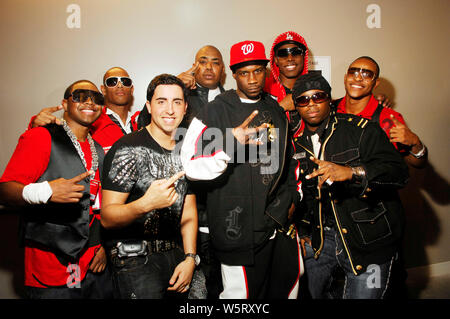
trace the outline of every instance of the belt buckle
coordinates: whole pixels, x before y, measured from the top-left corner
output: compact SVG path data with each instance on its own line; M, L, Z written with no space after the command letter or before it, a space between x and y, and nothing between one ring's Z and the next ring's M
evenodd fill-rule
M147 245L148 247L147 241L143 240L143 241L131 243L118 242L116 245L117 251L117 255L119 258L128 257L134 257L138 256L147 255Z

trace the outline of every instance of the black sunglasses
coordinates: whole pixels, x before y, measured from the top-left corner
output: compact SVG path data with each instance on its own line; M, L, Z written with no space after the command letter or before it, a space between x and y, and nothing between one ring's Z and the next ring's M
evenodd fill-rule
M131 87L132 85L132 80L128 77L120 77L112 76L114 77L110 77L105 80L105 84L106 86L111 88L117 86L119 81L121 82L124 87Z
M77 103L84 103L90 98L93 103L99 105L104 105L104 98L102 94L98 92L90 90L84 89L76 89L71 93L69 97L72 96L72 100Z
M326 101L329 97L327 93L323 92L317 92L310 96L306 96L304 95L297 97L295 101L295 105L298 107L305 107L309 105L311 100L315 103L321 103Z
M276 52L277 57L282 57L282 58L286 57L290 54L293 56L304 55L305 51L301 48L296 46L295 47L285 48L277 50L277 54Z

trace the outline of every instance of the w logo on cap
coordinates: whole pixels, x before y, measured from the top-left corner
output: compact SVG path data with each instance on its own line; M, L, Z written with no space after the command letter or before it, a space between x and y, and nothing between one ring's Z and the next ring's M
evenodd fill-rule
M286 38L286 40L293 40L293 36L291 34L287 33Z
M241 49L244 55L246 55L253 52L254 50L254 44L252 43L248 43L243 45L242 45Z
M231 47L230 54L230 67L240 63L254 61L259 61L259 63L264 62L268 63L268 59L266 58L264 45L260 42L247 40L245 41L239 42L235 44Z

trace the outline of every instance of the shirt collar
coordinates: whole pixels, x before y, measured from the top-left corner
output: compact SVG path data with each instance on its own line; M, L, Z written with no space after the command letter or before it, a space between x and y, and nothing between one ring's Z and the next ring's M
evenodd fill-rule
M123 123L121 117L115 112L109 108L106 107L106 114L114 116L114 118L116 118L124 130L128 133L132 132L131 131L131 125L130 127L131 118L132 116L130 110L127 114L127 116L126 123Z
M372 94L370 98L370 99L365 108L358 114L355 115L362 117L363 117L370 120L377 107L379 103ZM344 97L338 105L337 108L337 112L340 113L347 113L346 110L346 97Z
M215 99L216 96L220 94L221 94L221 90L219 86L217 88L213 89L209 89L205 87L202 87L200 84L196 83L197 86L199 90L203 91L208 93L208 102L210 102Z

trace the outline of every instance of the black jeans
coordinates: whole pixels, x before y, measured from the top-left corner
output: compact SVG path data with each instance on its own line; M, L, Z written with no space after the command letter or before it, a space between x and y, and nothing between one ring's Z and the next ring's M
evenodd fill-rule
M57 287L41 288L26 286L25 291L27 298L32 299L109 299L113 298L113 287L109 264L104 271L100 273L93 273L89 270L81 283L79 288L75 287L71 288L65 286L61 287Z
M169 281L177 265L185 259L183 251L179 248L175 248L168 251L150 254L145 256L129 257L125 258L111 257L112 264L113 280L116 294L116 298L125 299L161 299L172 295L178 297L186 297L187 293L179 294L168 294L167 289L169 286Z

